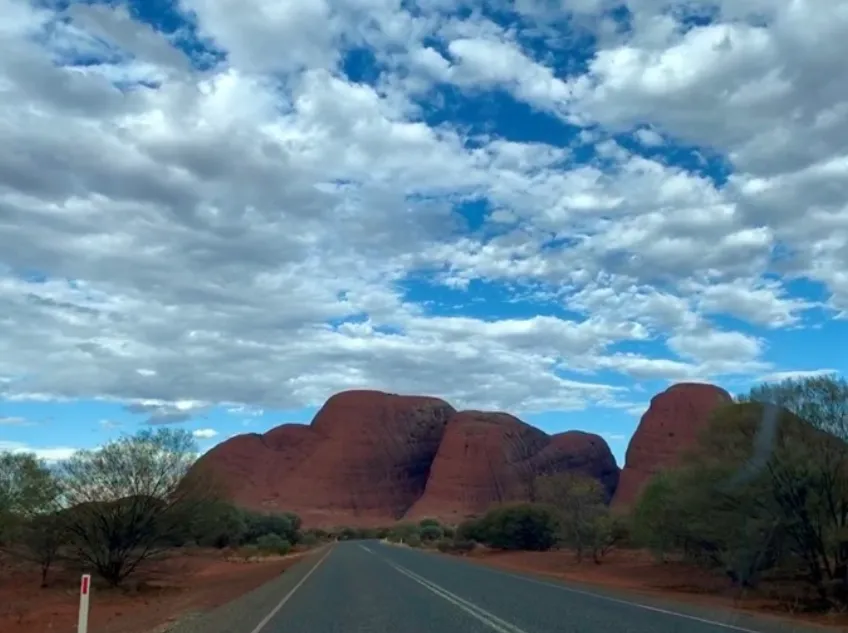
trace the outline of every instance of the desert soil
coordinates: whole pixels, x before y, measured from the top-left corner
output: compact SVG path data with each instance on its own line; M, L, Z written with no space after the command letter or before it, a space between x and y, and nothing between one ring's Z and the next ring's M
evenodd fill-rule
M122 589L107 589L95 580L92 588L89 627L89 633L150 633L167 629L170 623L207 611L245 594L277 577L298 560L302 554L248 561L217 551L200 550L173 556L154 563ZM79 573L61 568L51 572L49 588L40 589L39 572L33 565L0 558L0 630L4 633L71 633L76 631L78 607Z
M848 631L848 613L812 614L795 612L785 603L769 595L769 587L765 586L758 592L736 590L722 577L691 565L679 562L658 563L647 551L620 550L610 553L599 566L589 559L578 563L573 553L567 551L545 552L497 552L483 549L470 555L476 562L505 569L544 575L574 582L619 589L692 604L740 610L783 619L802 621L807 624L821 625L825 631Z

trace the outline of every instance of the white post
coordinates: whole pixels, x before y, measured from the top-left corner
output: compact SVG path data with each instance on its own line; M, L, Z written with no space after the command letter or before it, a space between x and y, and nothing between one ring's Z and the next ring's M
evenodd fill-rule
M88 573L81 576L80 593L80 602L79 609L77 633L87 633L88 623L89 602L91 587L91 577Z

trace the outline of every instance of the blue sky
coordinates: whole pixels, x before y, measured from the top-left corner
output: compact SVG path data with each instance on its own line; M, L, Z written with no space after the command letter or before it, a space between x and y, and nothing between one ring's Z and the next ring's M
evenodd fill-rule
M786 1L636 2L318 0L309 3L263 0L198 0L110 3L0 0L0 46L0 147L9 148L0 164L0 450L34 450L50 460L151 424L174 424L194 431L203 450L239 432L262 432L283 422L307 422L328 395L352 387L442 396L457 407L508 410L550 432L579 428L604 435L619 461L650 397L676 381L711 381L736 394L761 381L820 372L847 373L843 340L848 340L848 80L842 61L848 28L841 1L816 8Z

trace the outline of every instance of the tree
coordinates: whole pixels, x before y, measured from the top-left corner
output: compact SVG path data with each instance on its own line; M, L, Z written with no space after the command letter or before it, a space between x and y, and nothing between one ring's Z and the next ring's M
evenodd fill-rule
M628 537L628 527L623 517L612 515L605 507L603 512L597 516L593 523L592 537L591 544L593 561L597 564L601 563L603 558L612 551L622 542Z
M763 573L778 569L793 574L802 569L823 605L848 602L848 383L833 377L818 377L756 387L737 403L718 408L694 449L683 460L684 465L649 485L634 514L634 522L641 536L654 529L653 539L682 548L686 556L701 563L722 568L735 583L745 586L755 585Z
M600 483L593 478L573 473L559 473L561 474L541 476L536 484L537 497L541 502L549 504L558 511L563 542L574 549L579 562L587 550L595 551L597 545L603 542L599 532L605 525L606 506L604 502L604 491Z
M10 536L10 532L22 521L56 510L59 490L56 480L49 468L32 453L0 453L0 543Z
M556 544L559 527L556 514L549 507L535 504L517 504L495 508L482 517L477 525L471 532L483 543L494 548L512 550L547 551Z
M133 436L125 436L98 449L79 452L61 465L59 470L71 543L80 561L90 566L111 585L118 585L144 562L187 538L193 518L205 510L216 497L218 486L203 472L192 468L197 456L196 445L190 433L184 430L159 429L143 431Z
M248 529L244 512L229 503L213 500L202 509L190 524L191 539L200 546L221 548L238 546L244 542Z
M63 516L60 512L60 491L57 480L47 465L32 454L4 453L0 455L0 544L9 554L37 563L41 571L41 586L46 587L49 570L58 557L60 548L65 539L66 529Z
M637 503L631 513L633 535L637 543L649 549L660 561L665 562L669 554L683 549L685 544L686 527L681 509L681 478L677 471L663 470L653 476L639 495Z
M848 383L845 379L827 375L767 384L754 388L744 400L764 404L760 435L767 434L771 437L772 457L762 460L788 531L787 535L791 546L804 560L819 594L825 601L833 597L844 604L848 602ZM786 416L779 415L782 410L789 411L804 423L786 423ZM779 419L777 432L769 431Z
M293 513L283 513L279 514L269 513L243 512L246 529L242 540L246 542L254 542L263 535L275 534L291 543L297 543L300 538L299 530L301 523L300 517Z
M64 516L60 513L55 512L32 517L22 527L20 537L20 549L16 552L20 556L38 564L41 572L41 587L48 587L48 575L51 567L59 558L60 548L68 542L68 530Z

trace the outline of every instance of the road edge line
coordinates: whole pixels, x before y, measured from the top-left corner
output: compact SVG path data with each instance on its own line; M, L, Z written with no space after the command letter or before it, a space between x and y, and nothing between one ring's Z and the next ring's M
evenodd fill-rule
M252 629L250 633L260 633L269 622L283 607L295 593L329 556L333 550L332 544L327 551L292 589L288 592L285 595L269 613Z

